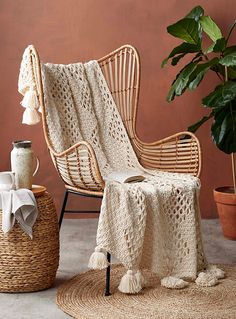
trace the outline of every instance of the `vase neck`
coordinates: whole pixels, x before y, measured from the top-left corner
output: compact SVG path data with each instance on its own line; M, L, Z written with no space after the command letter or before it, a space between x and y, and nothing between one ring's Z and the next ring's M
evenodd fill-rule
M31 146L32 142L30 141L23 140L19 141L15 141L12 143L14 148L31 148Z

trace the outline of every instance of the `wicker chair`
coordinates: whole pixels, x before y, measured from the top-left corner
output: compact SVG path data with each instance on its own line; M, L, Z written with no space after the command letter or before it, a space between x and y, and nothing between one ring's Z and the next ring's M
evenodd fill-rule
M122 118L130 139L140 163L147 168L180 173L188 173L198 177L201 169L201 154L199 142L195 135L189 132L181 132L161 140L151 143L142 142L138 137L136 131L136 118L138 102L140 82L140 63L139 56L135 48L129 45L125 45L98 60L100 66ZM66 206L69 193L85 196L99 197L103 197L104 182L100 173L99 168L94 151L88 141L80 141L68 149L60 153L56 153L49 136L45 115L45 109L39 56L35 48L32 47L31 54L33 65L39 100L42 108L42 119L45 138L54 164L60 177L64 181L66 189L59 222L60 226L65 213L72 212L66 210ZM109 292L110 268L108 268L107 275L106 296ZM108 253L108 258L110 261L110 256Z

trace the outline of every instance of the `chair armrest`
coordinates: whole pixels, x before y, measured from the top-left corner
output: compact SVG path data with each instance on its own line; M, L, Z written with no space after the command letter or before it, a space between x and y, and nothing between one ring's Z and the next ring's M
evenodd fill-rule
M60 153L56 153L53 149L50 148L50 154L52 158L54 164L60 176L65 183L67 185L71 186L75 188L83 189L89 191L102 191L104 188L104 182L100 173L95 153L93 149L90 144L84 141L82 141L72 146L68 149Z
M191 174L195 176L199 176L201 169L201 150L199 142L197 138L193 133L187 132L181 132L156 142L152 143L145 143L136 138L135 144L138 154L140 162L145 168L153 169L157 169L165 171L183 173L187 173Z

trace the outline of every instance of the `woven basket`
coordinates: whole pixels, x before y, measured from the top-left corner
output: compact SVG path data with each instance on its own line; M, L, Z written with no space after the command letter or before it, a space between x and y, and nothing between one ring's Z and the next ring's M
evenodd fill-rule
M2 212L0 209L0 292L29 292L42 290L51 287L54 281L59 262L59 234L57 217L55 207L52 198L49 193L45 192L42 196L36 197L39 213L37 220L33 228L33 240L30 239L21 229L17 223L9 233L4 235L2 231Z

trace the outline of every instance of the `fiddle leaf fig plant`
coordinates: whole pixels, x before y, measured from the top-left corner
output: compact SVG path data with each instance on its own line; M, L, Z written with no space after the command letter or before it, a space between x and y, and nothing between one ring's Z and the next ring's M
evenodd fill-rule
M211 131L211 135L214 142L219 149L224 152L231 155L234 186L234 190L236 194L235 168L234 155L236 151L236 45L229 45L229 40L236 23L236 19L231 26L227 35L225 37L220 28L210 16L205 15L204 10L200 5L191 10L184 18L167 27L167 32L171 35L178 38L183 42L173 49L168 56L162 63L162 68L170 61L171 65L175 66L186 56L190 57L187 63L178 73L170 88L167 98L168 103L172 101L178 96L180 96L187 90L195 90L209 72L214 72L219 80L219 84L207 96L202 98L202 106L209 110L208 115L206 115L188 128L189 131L194 132L203 124L209 120L212 120ZM205 40L203 40L206 35L211 43L208 47L204 47Z

